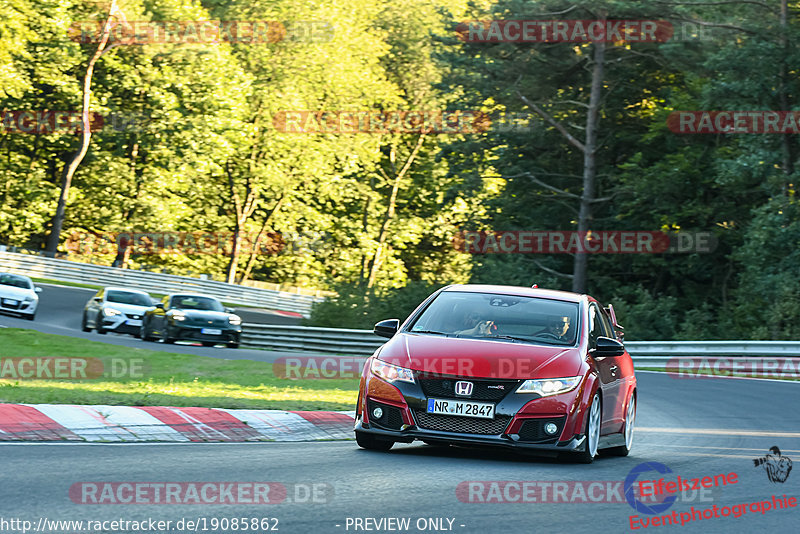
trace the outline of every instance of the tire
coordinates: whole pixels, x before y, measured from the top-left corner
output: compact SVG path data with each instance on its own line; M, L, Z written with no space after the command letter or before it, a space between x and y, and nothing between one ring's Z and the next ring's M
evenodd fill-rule
M85 312L82 314L81 329L84 332L91 332L91 327L90 329L87 325L86 314Z
M229 342L227 345L227 347L232 349L236 349L239 347L239 343L237 342Z
M596 456L601 432L602 410L602 406L599 393L595 392L591 404L588 408L588 413L586 418L584 450L574 454L574 460L579 463L586 464L591 464Z
M146 323L143 321L142 327L140 329L139 338L146 342L150 342L155 341L155 340L156 339L149 335L148 334L146 326Z
M623 432L623 436L625 440L625 445L620 446L607 449L605 452L617 456L628 456L632 448L636 410L636 397L632 392L626 411L625 424Z
M384 451L390 450L394 444L394 441L380 439L366 433L355 431L357 445L358 444L361 448L369 450Z
M162 340L164 344L174 344L176 340L175 338L168 337L168 329L165 325L164 330L164 331L162 335Z
M205 347L213 347L217 344L215 342L203 341L200 343Z
M35 312L31 314L26 314L25 317L28 321L33 321L35 318L36 312Z
M99 334L104 335L108 332L102 327L102 313L98 313L97 318L96 316L95 326L96 332Z

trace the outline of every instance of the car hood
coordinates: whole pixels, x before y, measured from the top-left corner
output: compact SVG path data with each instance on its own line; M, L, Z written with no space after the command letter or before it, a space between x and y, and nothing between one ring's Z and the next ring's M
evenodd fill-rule
M34 290L29 289L25 289L12 286L4 285L0 285L0 297L7 298L22 300L26 297L38 297Z
M142 315L148 310L153 308L153 306L143 306L127 304L110 302L105 302L103 306L105 308L112 308L117 310L126 314L138 314Z
M382 347L378 355L380 360L417 371L428 373L479 378L495 378L522 379L538 377L550 378L579 375L583 358L578 348L548 345L537 345L507 340L497 340L447 337L443 336L406 333L398 333Z

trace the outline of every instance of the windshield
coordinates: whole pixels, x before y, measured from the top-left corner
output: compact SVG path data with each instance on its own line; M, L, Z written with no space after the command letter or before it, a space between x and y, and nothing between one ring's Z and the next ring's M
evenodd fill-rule
M173 296L170 307L189 310L224 311L224 308L220 302L210 297L184 296Z
M579 303L540 298L494 294L446 291L439 294L436 298L410 326L408 331L459 337L492 338L555 345L574 345L578 328Z
M148 296L133 292L117 291L108 291L106 295L106 300L107 302L150 307L153 305L149 296Z
M10 286L20 288L27 289L31 289L31 283L25 278L20 276L8 274L0 274L0 285Z

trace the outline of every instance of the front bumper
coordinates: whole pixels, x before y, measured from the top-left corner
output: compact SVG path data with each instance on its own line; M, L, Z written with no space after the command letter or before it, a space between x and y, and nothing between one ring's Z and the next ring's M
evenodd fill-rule
M168 337L179 340L224 343L239 343L241 335L241 327L237 327L231 326L227 327L217 326L208 327L188 325L170 325L168 328ZM214 330L219 330L220 334L207 333L202 332L209 329Z
M475 391L483 398L461 399L495 403L495 419L481 419L461 416L427 414L428 398L455 398L435 382L426 382L417 375L415 383L399 382L388 383L365 370L363 387L354 431L370 434L395 441L409 443L417 439L427 441L471 445L491 446L534 451L547 455L581 450L584 446L585 410L585 381L575 389L561 394L545 397L532 394L516 394L516 388L523 380L504 381L464 377L441 377L441 381L469 380L475 384ZM547 423L553 423L558 428L554 434L545 433ZM384 414L377 420L372 413L377 405ZM502 394L497 392L499 385L503 385Z
M585 440L584 435L578 435L570 439L553 443L536 443L521 441L518 434L484 435L446 432L423 429L413 426L400 431L387 430L368 423L363 423L362 418L357 418L354 429L356 431L374 435L400 442L410 443L416 440L429 441L433 442L438 441L454 444L486 446L528 450L553 455L563 452L572 452L581 450Z
M12 298L2 297L0 300L0 310L15 313L27 315L31 315L35 314L38 305L38 301L28 301Z
M143 315L141 314L117 314L119 315L107 316L103 316L102 323L103 330L116 333L136 335L140 332Z

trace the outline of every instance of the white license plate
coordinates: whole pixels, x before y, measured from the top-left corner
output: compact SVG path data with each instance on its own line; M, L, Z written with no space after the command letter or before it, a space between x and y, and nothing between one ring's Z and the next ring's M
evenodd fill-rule
M126 322L127 325L132 326L142 326L142 320L140 320L128 319Z
M427 413L445 415L456 415L460 416L490 419L494 419L494 415L495 405L490 403L444 399L428 398Z
M221 335L222 331L219 329L202 328L201 331L202 334L213 335Z
M3 302L6 304L15 306L19 304L19 301L18 300L8 299L3 299Z

